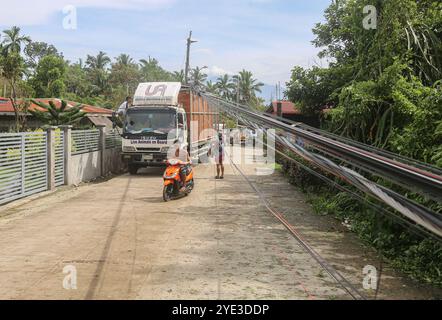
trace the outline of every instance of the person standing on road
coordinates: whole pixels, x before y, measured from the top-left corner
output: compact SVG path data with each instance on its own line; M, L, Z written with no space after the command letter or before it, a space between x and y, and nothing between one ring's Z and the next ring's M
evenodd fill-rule
M217 175L214 179L224 179L224 163L223 165L225 154L223 137L223 133L219 133L218 137L218 141L212 144L211 148L209 150L208 155L210 156L214 155L216 165Z

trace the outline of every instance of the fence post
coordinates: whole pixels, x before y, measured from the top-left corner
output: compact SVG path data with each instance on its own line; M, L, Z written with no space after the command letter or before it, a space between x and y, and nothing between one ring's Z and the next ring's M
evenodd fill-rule
M52 190L55 189L55 128L57 127L49 127L46 129L47 135L47 184L48 190Z
M63 130L64 144L63 148L64 168L64 184L67 185L71 185L72 183L70 173L71 162L72 156L72 126L70 125L62 125L59 129Z
M105 171L105 162L106 142L106 126L104 125L97 125L96 127L98 128L99 132L99 140L100 160L100 168L101 176L105 176L106 172Z
M25 188L26 168L26 133L22 133L20 134L21 136L21 194L23 195L25 192Z

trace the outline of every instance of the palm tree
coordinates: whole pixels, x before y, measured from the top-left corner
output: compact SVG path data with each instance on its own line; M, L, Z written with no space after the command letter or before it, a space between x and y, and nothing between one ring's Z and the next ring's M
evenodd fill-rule
M97 56L95 56L87 55L86 64L88 68L96 70L105 70L107 66L111 61L111 59L104 52L100 51Z
M26 43L26 44L31 42L31 41L30 37L26 36L21 36L20 33L20 28L16 26L14 26L9 30L4 30L5 37L2 43L2 53L4 54L8 54L12 52L20 53L22 48L22 44Z
M93 84L93 91L98 95L103 93L109 88L108 77L108 73L106 68L111 61L111 59L104 52L100 51L97 56L93 56L89 55L87 56L86 63L88 75L91 80Z
M84 64L83 59L80 58L76 61L78 62L73 63L73 66L77 66L81 69L85 68L84 67Z
M207 80L205 87L206 87L206 91L210 93L217 94L218 94L218 87L216 83L213 83L210 79L208 82Z
M184 70L181 69L180 71L174 71L172 77L175 81L181 82L183 84L185 81L185 77Z
M116 58L117 64L124 66L129 66L134 64L134 60L129 56L131 55L125 54L121 54L117 57Z
M232 76L237 86L236 90L236 94L239 95L239 103L249 104L252 100L252 99L256 97L256 92L261 93L261 88L265 85L253 78L253 74L249 71L243 69L238 75Z
M147 60L143 59L139 60L140 70L142 77L143 81L169 81L173 77L171 73L163 69L159 64L158 60L149 56Z
M230 100L232 97L233 92L235 89L235 85L231 80L229 75L225 73L225 75L218 77L217 82L218 92L221 97L225 99Z
M206 82L208 75L202 72L202 70L206 69L208 67L201 67L203 68L195 67L196 68L192 69L190 73L191 77L190 83L196 88L198 89L202 89L204 87L204 83Z

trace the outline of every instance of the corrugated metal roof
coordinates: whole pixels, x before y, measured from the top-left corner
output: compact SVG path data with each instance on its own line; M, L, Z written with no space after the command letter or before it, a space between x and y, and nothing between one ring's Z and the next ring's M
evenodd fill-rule
M291 114L297 114L297 115L301 114L300 110L290 101L289 101L283 100L285 101L280 101L282 105L282 113L290 115ZM274 101L273 100L272 105L267 111L268 113L277 114L277 105L278 101Z
M108 117L104 116L88 116L88 118L93 124L97 126L102 125L106 126L108 128L113 128L113 124L111 120Z
M112 110L107 109L95 106L84 104L82 104L82 111L89 114L97 114L110 115L112 114ZM0 97L0 113L4 114L5 113L13 113L14 111L12 104L9 99ZM61 99L47 99L37 98L33 100L45 103L47 104L49 101L53 101L58 109L61 104ZM45 111L46 110L32 103L29 108L33 110ZM78 103L72 101L68 101L67 100L68 104L67 108L71 108L77 105Z

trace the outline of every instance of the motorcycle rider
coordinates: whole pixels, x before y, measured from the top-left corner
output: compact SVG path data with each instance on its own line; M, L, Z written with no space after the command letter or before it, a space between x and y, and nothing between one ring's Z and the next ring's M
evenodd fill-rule
M170 151L169 154L169 159L172 159L181 161L182 163L180 166L180 171L179 171L181 183L180 188L180 192L184 191L185 189L185 183L189 168L189 165L191 165L191 160L188 152L187 151L185 146L178 143L175 147L175 151L170 154Z

